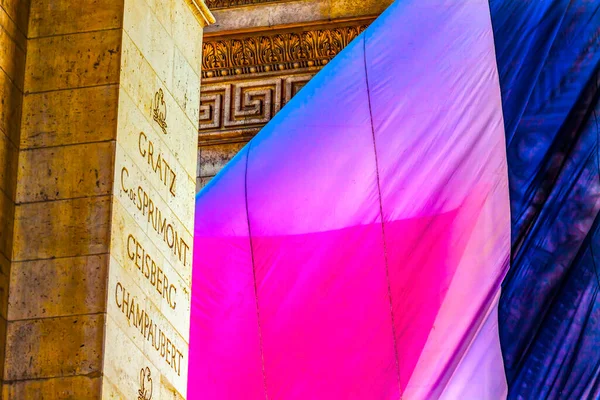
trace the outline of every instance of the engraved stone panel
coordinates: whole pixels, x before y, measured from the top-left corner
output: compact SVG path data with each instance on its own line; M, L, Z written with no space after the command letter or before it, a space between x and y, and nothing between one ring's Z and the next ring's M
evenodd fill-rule
M192 119L179 105L148 62L139 51L127 34L123 36L123 46L121 82L121 89L119 99L119 122L124 111L123 107L129 107L122 104L121 97L128 96L131 101L145 117L153 128L161 137L170 150L179 161L188 171L191 176L195 175L196 167L197 148L193 145L197 140L198 119ZM160 114L163 109L167 111L163 119L166 124L164 131L154 118L156 109ZM159 89L163 89L161 98L156 98Z
M142 399L147 400L163 399L158 397L161 381L161 375L159 370L148 358L142 349L129 337L128 333L122 329L113 317L109 316L106 325L106 341L112 344L110 359L105 363L103 389L103 398L112 400L131 399L137 400L140 395ZM116 317L126 318L120 310ZM152 336L149 342L152 346ZM145 332L150 332L148 327Z
M132 216L134 220L148 236L160 251L179 272L183 276L190 273L191 269L193 237L188 227L193 227L193 218L184 220L179 218L185 213L178 213L176 207L183 210L186 205L181 203L177 204L176 199L168 202L164 201L150 183L150 178L143 175L127 155L118 147L116 161L117 170L114 182L114 197L128 214ZM193 217L193 210L186 210L186 214Z
M173 202L177 199L186 199L193 202L194 196L193 179L195 175L190 167L183 164L181 159L174 154L169 143L178 142L176 138L169 138L161 131L157 132L155 123L148 121L137 107L135 107L127 94L122 94L121 99L119 131L120 133L119 142L122 149L139 169L141 174L148 178L151 185L162 199L181 212L180 218L190 232L193 228L192 215L193 210L186 202ZM115 189L121 190L118 184Z
M106 398L133 398L145 400L168 398L185 398L186 391L191 298L191 276L197 155L198 108L200 95L199 63L193 66L196 53L185 46L185 40L201 39L201 28L189 7L188 0L125 0L125 9L114 169L112 184L112 209L107 307L106 342L110 349L105 355L105 380L102 394Z
M109 279L108 306L108 313L115 324L131 341L133 346L119 357L129 356L129 352L141 351L154 367L160 370L160 375L156 371L154 375L158 379L161 374L182 394L186 394L187 384L188 354L188 341L181 336L173 327L152 301L147 298L134 280L127 274L123 274L121 268L115 268ZM108 358L117 361L119 356ZM145 367L142 363L139 368Z
M141 290L161 311L167 318L176 330L183 336L189 333L190 295L191 273L183 276L172 266L160 251L143 231L118 203L116 203L113 220L118 228L112 238L111 249L114 260L119 264L120 268L136 281Z

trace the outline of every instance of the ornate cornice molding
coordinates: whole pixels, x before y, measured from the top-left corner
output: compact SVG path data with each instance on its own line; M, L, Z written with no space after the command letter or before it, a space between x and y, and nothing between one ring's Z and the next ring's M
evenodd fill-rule
M266 73L315 67L321 67L326 64L334 57L349 43L367 28L374 18L370 17L342 22L283 29L266 32L261 32L207 36L203 44L202 79L208 79L222 77L242 77L249 74Z
M252 138L285 104L289 102L316 73L364 30L373 21L374 17L332 21L274 28L265 28L261 31L241 31L206 35L203 50L199 138L199 146L228 143L243 143Z
M207 6L212 10L214 10L230 8L246 6L254 5L264 3L282 2L291 0L206 0Z

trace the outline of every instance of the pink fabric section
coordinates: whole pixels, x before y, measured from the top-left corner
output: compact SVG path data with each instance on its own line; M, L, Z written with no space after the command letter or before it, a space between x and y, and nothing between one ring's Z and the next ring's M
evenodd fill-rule
M258 293L265 360L265 371L270 395L276 398L313 398L317 392L322 399L341 398L397 398L399 391L391 329L389 303L382 248L382 233L380 223L338 230L300 235L253 238L255 259L265 262L256 272L260 288ZM386 225L386 239L398 248L390 263L401 266L390 279L403 288L397 294L395 306L404 308L396 324L403 327L398 339L401 364L402 387L405 387L427 338L464 248L465 239L456 240L456 231L470 233L472 226L457 223L459 214L477 215L479 210L462 208L438 216L396 221ZM245 238L231 237L227 239L199 238L211 251L222 256L238 248L244 249L249 241ZM231 275L215 270L218 276L208 276L212 280L231 280L236 283L249 281L247 274ZM251 288L247 282L242 287L232 283L232 289L249 300ZM231 345L256 350L245 335L236 337L239 342ZM256 320L250 318L237 320L238 324L255 329ZM353 252L342 250L350 243L360 243ZM232 369L227 373L236 374L237 364L222 363ZM244 308L245 314L257 315L248 303ZM222 331L217 337L231 337ZM251 334L251 341L258 342L258 338ZM248 351L244 359L252 355L255 351ZM213 263L220 260L206 259Z
M242 164L230 164L230 175L219 192L205 193L201 201L210 213L197 215L195 229L191 330L190 358L189 364L194 370L189 374L188 399L260 399L264 397L264 391L252 264L245 209L243 176L239 169L244 167L245 159L242 154ZM225 207L221 195L228 199Z
M506 166L501 104L487 1L406 0L396 2L360 37L323 69L197 197L195 235L188 399L433 399L453 393L482 394L481 399L499 399L506 393L493 311L508 258L510 233ZM486 392L478 382L494 382Z
M438 262L431 252L438 228L431 225L416 241L405 245L388 243L390 275L402 390L405 398L428 399L439 397L450 380L461 381L465 387L493 379L481 368L481 377L459 380L456 369L474 340L500 289L500 283L508 266L510 228L507 173L501 101L488 1L447 1L423 0L398 2L397 11L383 14L366 33L366 55L378 157L384 219L386 225L402 218L424 215L441 215L460 206L460 211L450 223L449 253ZM501 354L489 352L490 362L499 367L494 372L502 372ZM493 390L480 399L502 398L504 391ZM419 274L404 282L405 269L412 267ZM419 309L416 292L431 294ZM426 336L406 336L412 332L428 331ZM396 66L399 74L390 74L390 65ZM498 379L506 382L502 373Z
M264 344L265 368L269 398L290 399L320 398L331 399L397 398L398 393L387 291L383 265L381 226L377 224L288 237L257 238L256 254L261 266L257 272L257 279L260 284L259 298ZM350 245L354 247L353 251L343 251Z
M443 392L440 398L444 400L467 399L491 399L506 398L507 392L507 385L502 363L496 361L502 357L498 334L498 296L493 301L493 306L486 318L485 322L476 336L448 383L443 386Z
M503 373L503 365L500 351L496 316L488 317L499 295L499 287L508 263L508 230L497 229L507 224L508 212L507 198L500 194L506 190L505 182L500 181L498 186L488 188L488 194L484 199L478 218L474 219L473 230L468 238L443 302L440 306L434 326L430 333L409 383L404 392L406 398L424 399L439 398L448 386L453 386L455 392L471 393L478 390L486 395L473 397L479 399L498 399L505 398L506 388L506 380ZM494 325L489 329L481 329L487 318L493 318ZM490 344L486 349L482 346L473 346L474 342L484 342ZM478 368L476 364L494 366L489 368ZM462 217L471 219L471 215L464 213ZM476 196L470 200L475 203L479 202ZM486 386L482 388L482 381ZM468 396L460 398L472 398Z
M386 224L386 237L388 242L391 289L395 319L397 348L400 368L400 383L402 391L405 391L438 314L465 248L466 244L472 233L474 224L481 210L481 202L470 202L454 210L436 216L409 220L402 224L395 222Z

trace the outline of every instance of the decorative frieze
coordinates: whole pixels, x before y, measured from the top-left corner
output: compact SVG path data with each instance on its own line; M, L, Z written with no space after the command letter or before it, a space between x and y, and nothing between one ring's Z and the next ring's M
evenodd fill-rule
M344 26L326 27L319 27L308 29L300 27L295 31L276 31L268 33L255 34L251 36L234 36L224 38L220 36L206 37L203 47L202 78L209 78L235 76L268 72L290 70L311 67L321 67L327 63L355 38L366 29L372 18L349 21Z
M311 78L369 25L373 18L362 18L331 23L311 25L251 33L206 36L203 46L203 56L200 116L200 144L210 144L247 141L255 135Z

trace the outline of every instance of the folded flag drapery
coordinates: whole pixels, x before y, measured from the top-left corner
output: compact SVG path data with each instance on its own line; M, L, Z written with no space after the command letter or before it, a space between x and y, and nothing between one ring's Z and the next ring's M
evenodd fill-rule
M501 101L488 1L448 2L416 0L395 2L362 36L353 42L321 72L254 138L198 196L195 235L189 393L190 398L239 399L368 399L419 398L467 396L481 398L506 391L496 318L500 284L508 266L510 243L509 203Z
M591 125L598 92L589 85L597 75L598 16L594 2L579 1L397 0L376 21L309 82L237 156L197 195L196 208L188 399L474 399L527 398L591 396L596 392L599 354L585 358L596 337L585 335L596 312L597 280L593 280L593 234L597 212L598 180L596 158L597 128ZM568 362L578 372L570 378Z
M510 1L506 0L490 0L506 130L512 225L512 259L510 269L504 283L499 312L500 335L509 388L509 398L536 399L600 399L600 299L598 295L600 271L600 237L598 233L600 193L598 146L599 132L598 110L600 59L600 2L583 0Z

